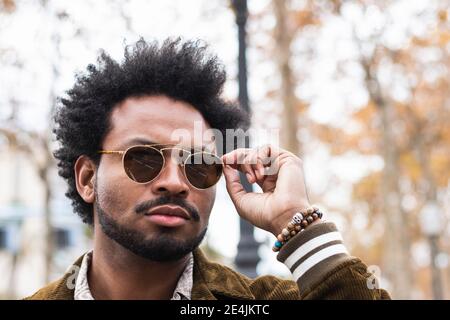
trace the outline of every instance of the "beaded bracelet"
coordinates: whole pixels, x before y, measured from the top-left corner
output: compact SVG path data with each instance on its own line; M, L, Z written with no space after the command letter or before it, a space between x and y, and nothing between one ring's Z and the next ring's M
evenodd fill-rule
M295 213L292 219L277 237L277 240L274 245L272 249L275 252L279 251L284 244L290 239L297 234L302 231L306 228L316 220L321 219L323 215L317 207L314 206L304 209L299 212Z

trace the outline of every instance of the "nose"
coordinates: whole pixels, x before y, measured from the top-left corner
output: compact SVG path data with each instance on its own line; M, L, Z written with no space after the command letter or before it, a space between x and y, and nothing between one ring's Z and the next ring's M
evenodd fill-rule
M165 164L160 174L155 180L151 182L151 188L153 193L155 194L167 196L175 196L185 198L187 197L189 193L190 187L182 171L182 168L179 164L172 160L170 156L165 158Z

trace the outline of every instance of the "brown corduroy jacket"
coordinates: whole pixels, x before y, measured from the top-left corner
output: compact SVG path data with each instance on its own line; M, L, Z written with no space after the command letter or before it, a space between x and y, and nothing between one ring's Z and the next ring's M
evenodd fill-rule
M261 276L255 279L251 279L223 265L208 261L200 249L195 249L194 254L192 300L238 299L243 300L252 300L256 299L269 300L332 299L389 299L387 292L380 289L369 289L367 285L367 279L371 275L367 273L365 265L357 258L348 259L323 276L322 280L313 287L303 288L294 281L281 279L273 276ZM25 299L36 300L74 300L73 279L74 272L68 272L60 279L48 285ZM81 266L82 256L73 265Z

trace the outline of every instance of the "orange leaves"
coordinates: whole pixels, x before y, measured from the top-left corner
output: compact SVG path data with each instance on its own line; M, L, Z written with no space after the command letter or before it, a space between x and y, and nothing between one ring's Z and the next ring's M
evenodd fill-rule
M438 13L438 15L439 21L443 23L443 22L447 22L448 18L448 16L447 11L443 10L440 10Z
M440 153L436 152L431 155L430 164L433 175L436 183L438 187L444 188L449 185L450 177L450 154ZM450 145L450 140L449 143Z
M413 183L417 183L422 176L422 169L420 164L416 157L411 152L407 152L400 155L400 166L405 174L411 179Z
M447 30L443 31L438 34L438 44L443 47L447 45L450 41L450 32Z
M349 144L354 145L354 141L350 142L347 138L343 130L338 128L316 123L310 124L310 129L313 136L317 137L320 141L324 143L331 149L331 153L335 155L339 155L346 152L350 148Z
M371 100L369 100L367 104L363 107L354 113L354 118L362 123L363 123L367 124L373 122L377 115L376 104Z
M362 154L374 154L377 150L377 140L374 132L370 133L367 131L364 133L359 132L349 133L343 129L320 124L312 124L310 128L312 134L329 147L332 154L335 155L341 155L349 151L355 151Z
M320 20L315 16L314 11L307 9L301 9L303 10L299 10L295 11L294 16L294 20L297 28L300 29L306 26L311 25L318 25L320 24Z
M315 123L311 123L310 128L312 134L324 143L328 145L333 155L340 155L349 151L355 151L362 154L375 154L379 152L380 132L376 122L378 117L375 103L369 102L368 104L357 111L353 114L346 127L341 128Z
M0 12L3 11L10 13L15 10L16 6L16 4L14 0L0 0Z
M430 45L431 43L429 38L424 38L420 37L413 36L410 41L413 46L425 47Z
M354 186L353 193L353 197L357 200L368 202L370 202L378 198L380 193L379 192L382 172L375 172L363 178L357 183Z

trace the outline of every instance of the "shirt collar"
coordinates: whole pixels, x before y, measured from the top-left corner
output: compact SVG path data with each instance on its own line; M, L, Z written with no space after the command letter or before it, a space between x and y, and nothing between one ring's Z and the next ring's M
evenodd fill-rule
M74 300L94 300L90 290L88 282L87 277L88 270L91 262L92 256L92 250L91 252L86 253L83 257L75 284L74 293ZM171 300L190 300L193 284L193 274L194 258L192 253L190 253L188 262L182 274L179 279Z

